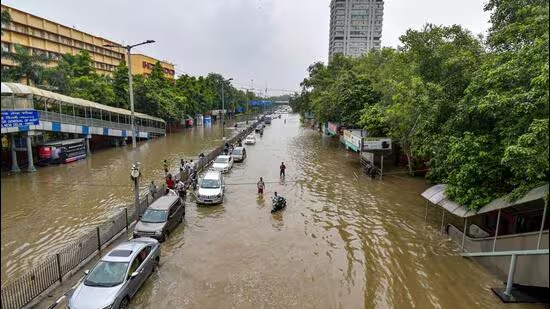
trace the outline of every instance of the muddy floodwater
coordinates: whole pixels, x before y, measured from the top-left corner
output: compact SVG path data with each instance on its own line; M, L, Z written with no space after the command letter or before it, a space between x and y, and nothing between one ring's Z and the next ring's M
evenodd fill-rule
M476 264L458 255L458 246L438 232L437 218L425 223L424 201L419 194L429 186L424 180L399 173L384 176L383 180L372 180L361 173L357 155L342 148L336 140L300 126L298 115L283 115L283 120L275 119L254 145L247 146L248 158L242 163L236 163L226 177L227 189L224 204L210 207L197 207L192 196L188 198L186 219L162 245L162 255L159 270L151 276L131 302L131 308L471 308L545 308L539 305L515 304L505 305L489 290L502 284ZM97 153L89 160L72 165L47 168L35 174L13 177L2 183L2 272L16 264L13 259L50 250L50 241L59 246L77 233L78 228L98 223L121 203L133 199L128 174L129 149L118 148ZM184 155L193 156L201 149L219 142L219 130L207 133L198 129L140 145L140 159L146 179L161 176L163 158L174 160ZM287 199L287 209L272 215L270 197L275 190ZM258 197L255 184L261 176L266 183L265 198ZM286 178L279 179L279 166L282 161L287 165Z

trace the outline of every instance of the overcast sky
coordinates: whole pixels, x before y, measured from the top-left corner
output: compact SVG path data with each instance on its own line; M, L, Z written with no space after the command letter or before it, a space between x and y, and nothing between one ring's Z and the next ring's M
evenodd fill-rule
M218 72L228 78L234 78L234 85L238 87L250 87L253 79L254 88L268 89L268 95L276 95L300 88L299 83L306 75L307 66L316 61L326 61L328 56L329 0L159 0L155 1L135 0L103 0L85 1L63 0L1 0L4 4L68 26L73 26L82 31L125 44L132 44L153 38L157 43L136 48L135 52L143 53L176 64L176 74L205 75L210 72ZM396 47L399 43L399 38L408 28L419 29L427 22L442 25L459 24L477 34L485 34L489 26L489 14L483 11L484 0L385 0L382 45Z

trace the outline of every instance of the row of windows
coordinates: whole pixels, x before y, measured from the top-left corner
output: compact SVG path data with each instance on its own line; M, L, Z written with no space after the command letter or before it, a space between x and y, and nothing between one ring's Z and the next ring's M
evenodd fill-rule
M59 61L61 57L60 53L44 50L36 48L28 48L32 55L43 56L49 60L54 61ZM98 62L93 61L92 64L93 67L99 69L109 71L116 71L116 66L114 65ZM12 44L6 42L2 42L2 52L9 52L13 51Z
M87 43L80 41L64 36L53 33L43 30L24 25L18 23L12 22L8 27L10 30L31 35L39 37L46 39L66 45L76 47L80 49L84 49L92 52L108 56L119 59L124 59L124 54L112 51L112 50Z
M109 71L113 71L112 72L116 70L117 66L109 64L107 64L99 62L92 62L92 66L93 66L98 69Z
M142 67L145 68L152 70L154 66L154 64L144 61L142 63ZM166 74L170 75L174 75L175 73L175 71L167 68L163 68L163 72Z

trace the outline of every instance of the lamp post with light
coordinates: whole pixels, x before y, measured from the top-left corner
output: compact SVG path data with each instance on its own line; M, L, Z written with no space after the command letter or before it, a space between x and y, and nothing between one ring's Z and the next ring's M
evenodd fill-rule
M131 113L132 146L133 152L133 159L131 173L131 177L134 183L135 207L138 217L141 213L139 198L139 178L140 173L139 168L139 164L136 160L136 134L135 121L134 104L133 87L133 83L131 67L131 49L138 46L152 43L156 42L153 40L148 40L137 44L124 46L120 45L105 44L104 47L125 48L127 52L127 60L129 83L129 94Z
M227 81L229 82L233 80L233 78L230 78L226 80L222 80L221 87L222 105L222 119L221 123L222 127L222 139L225 139L225 133L224 126L225 119L225 115L224 92L224 86L225 81Z

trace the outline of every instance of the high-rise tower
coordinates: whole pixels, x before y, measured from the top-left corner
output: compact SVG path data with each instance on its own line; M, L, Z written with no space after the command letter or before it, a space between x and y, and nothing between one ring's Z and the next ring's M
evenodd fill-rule
M330 24L329 58L336 53L341 53L347 56L357 57L365 53L371 49L379 49L381 45L382 28L383 18L383 10L384 4L383 0L331 0L330 7L331 11Z

